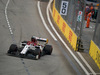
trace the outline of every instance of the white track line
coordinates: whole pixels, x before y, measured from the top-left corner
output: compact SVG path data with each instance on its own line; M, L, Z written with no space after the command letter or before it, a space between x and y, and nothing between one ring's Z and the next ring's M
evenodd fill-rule
M84 58L78 51L77 53L82 60L86 65L93 74L93 75L97 75L96 74L89 64L88 63Z
M8 3L9 5L10 0L8 0L5 8L5 15L6 19L10 32L11 36L13 34L12 29L9 22L7 14Z
M43 22L43 24L47 30L53 38L56 42L58 40L56 38L47 26L47 25L43 17L40 7L40 2L39 0L37 5L40 16Z
M85 73L89 75L89 73L86 69L77 58L66 44L61 37L57 32L52 23L50 19L49 13L48 9L49 11L50 5L53 0L50 0L50 1L47 7L47 16L49 17L47 17L50 24L52 28L56 34L65 46L71 54L79 64L81 66ZM96 75L96 73L94 71L87 62L82 55L78 52L77 53L86 65L94 75ZM51 14L51 9L50 12Z

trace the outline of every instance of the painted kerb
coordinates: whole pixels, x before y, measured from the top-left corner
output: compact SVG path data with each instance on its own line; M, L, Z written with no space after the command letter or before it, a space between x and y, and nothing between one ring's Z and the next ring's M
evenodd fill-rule
M56 8L55 7L55 0L54 0L53 7L53 15L52 13L53 17L53 18L56 23L61 31L69 42L75 51L78 50L76 46L77 46L77 37L75 33L74 32L65 21L58 12Z

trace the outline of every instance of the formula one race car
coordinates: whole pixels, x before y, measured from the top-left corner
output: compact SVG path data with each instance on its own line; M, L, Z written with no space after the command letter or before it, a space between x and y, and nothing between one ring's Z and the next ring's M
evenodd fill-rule
M25 41L21 42L21 44L19 48L16 44L11 44L11 45L7 53L8 55L21 57L24 58L33 58L34 59L35 57L36 60L40 59L41 56L46 55L51 55L53 48L51 45L48 45L48 39L36 37L37 36L32 36L31 39L31 41Z

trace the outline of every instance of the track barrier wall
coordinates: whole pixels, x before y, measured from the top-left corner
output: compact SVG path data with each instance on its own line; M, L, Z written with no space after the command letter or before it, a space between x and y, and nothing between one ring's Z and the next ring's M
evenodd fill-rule
M89 53L90 55L93 59L99 68L100 70L100 50L98 46L91 40L90 48Z
M56 23L61 31L69 42L75 51L79 50L77 48L77 36L74 32L69 26L66 22L61 16L55 7L55 0L54 0L53 7L53 12L52 16L53 14L53 18Z

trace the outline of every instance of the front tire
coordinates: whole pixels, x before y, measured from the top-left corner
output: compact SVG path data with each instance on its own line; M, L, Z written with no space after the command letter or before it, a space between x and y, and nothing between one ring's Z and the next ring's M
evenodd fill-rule
M15 44L11 44L11 45L7 53L10 54L16 53L18 49L17 45Z

